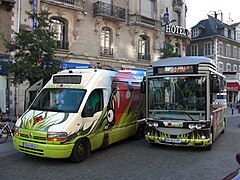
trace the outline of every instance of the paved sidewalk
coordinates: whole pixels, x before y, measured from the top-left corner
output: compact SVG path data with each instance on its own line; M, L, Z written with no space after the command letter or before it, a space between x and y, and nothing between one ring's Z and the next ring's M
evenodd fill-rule
M232 108L228 107L227 110L227 117L238 116L240 116L240 113L238 113L238 109L236 108Z

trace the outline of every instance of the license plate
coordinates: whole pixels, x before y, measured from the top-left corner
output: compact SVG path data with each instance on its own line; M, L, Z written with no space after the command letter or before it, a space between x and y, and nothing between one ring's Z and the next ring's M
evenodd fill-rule
M27 142L23 142L23 147L24 147L32 149L37 149L37 145L28 143Z
M182 143L182 140L180 139L169 138L165 138L165 142L178 143Z

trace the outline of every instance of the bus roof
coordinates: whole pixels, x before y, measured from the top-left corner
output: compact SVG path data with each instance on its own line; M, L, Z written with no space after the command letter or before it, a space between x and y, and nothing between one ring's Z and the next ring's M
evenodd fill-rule
M190 65L197 65L202 63L203 64L209 64L215 67L217 67L216 66L215 62L211 59L206 57L200 56L188 56L184 57L177 57L171 58L161 59L152 63L152 67L158 67L173 66Z

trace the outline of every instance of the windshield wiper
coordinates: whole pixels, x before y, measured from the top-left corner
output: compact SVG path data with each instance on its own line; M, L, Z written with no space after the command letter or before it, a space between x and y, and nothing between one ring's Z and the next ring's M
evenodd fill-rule
M191 120L195 121L195 120L187 111L183 111L183 113L185 113Z

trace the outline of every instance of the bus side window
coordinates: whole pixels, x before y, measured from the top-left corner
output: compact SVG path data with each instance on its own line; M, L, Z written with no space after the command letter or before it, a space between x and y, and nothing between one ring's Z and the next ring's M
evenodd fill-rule
M93 91L90 95L86 103L82 113L82 117L93 117L94 114L99 111L103 110L103 93L101 89L97 89Z

